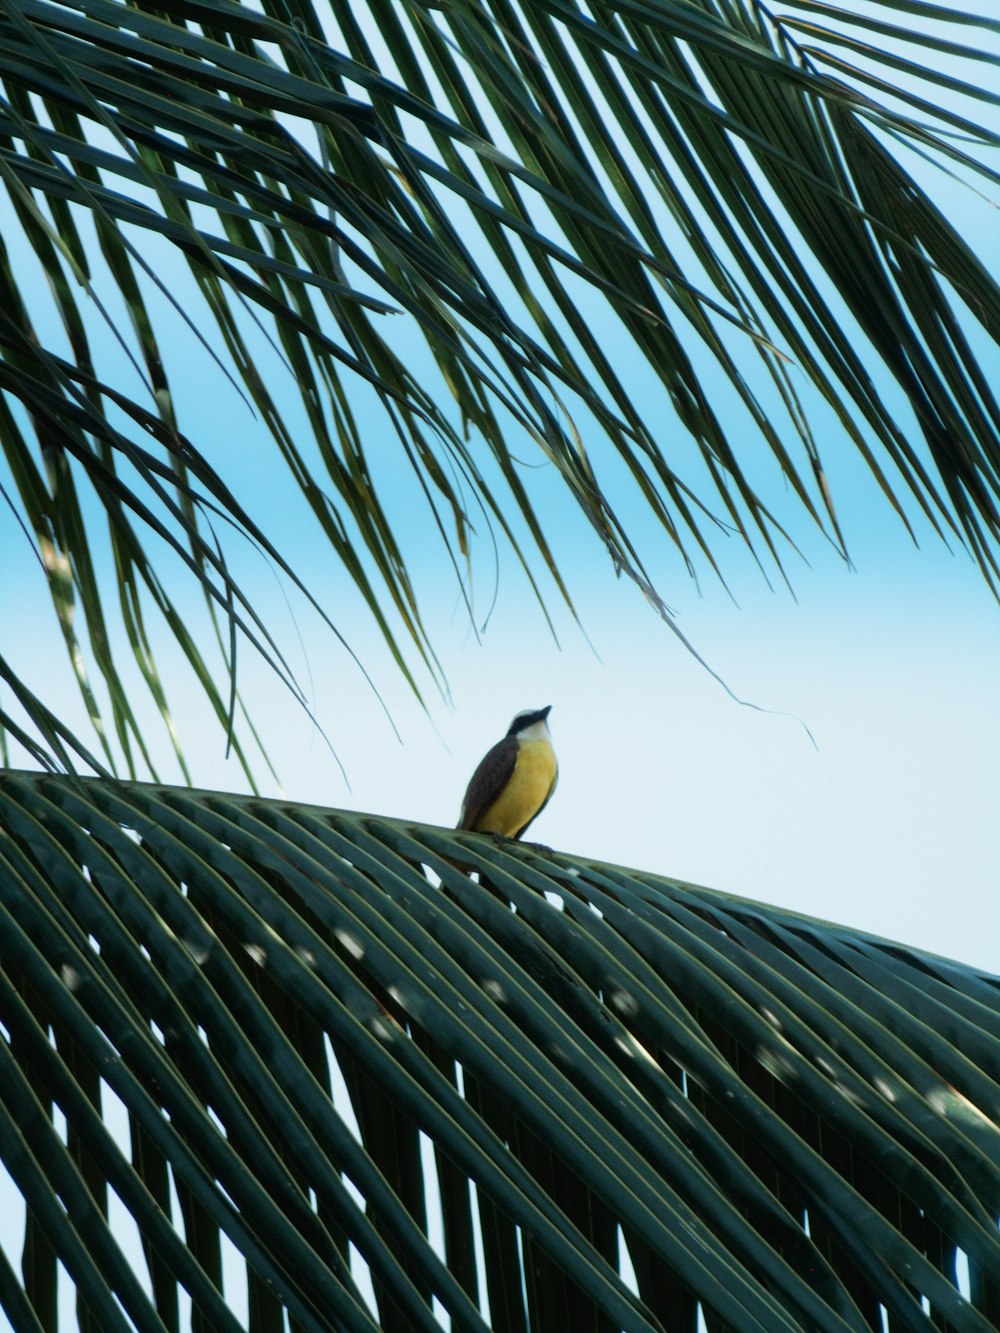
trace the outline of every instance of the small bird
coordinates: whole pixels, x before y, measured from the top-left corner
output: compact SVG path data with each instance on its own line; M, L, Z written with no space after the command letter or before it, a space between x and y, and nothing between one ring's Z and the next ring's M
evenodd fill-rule
M556 786L558 767L546 719L551 709L550 705L541 709L521 711L515 716L505 737L490 749L473 774L464 798L458 829L490 833L503 838L519 839L548 802Z

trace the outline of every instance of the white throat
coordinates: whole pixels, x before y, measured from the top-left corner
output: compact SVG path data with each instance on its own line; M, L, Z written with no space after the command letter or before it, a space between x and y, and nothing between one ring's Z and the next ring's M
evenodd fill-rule
M518 740L542 740L551 742L551 736L546 719L543 719L532 724L523 730L517 733Z

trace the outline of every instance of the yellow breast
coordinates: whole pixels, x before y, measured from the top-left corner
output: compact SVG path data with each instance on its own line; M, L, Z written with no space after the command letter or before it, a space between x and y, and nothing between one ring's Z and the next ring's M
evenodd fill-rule
M557 779L557 762L552 746L547 739L520 741L517 761L510 779L500 794L484 812L476 824L478 830L513 838L534 818L551 793Z

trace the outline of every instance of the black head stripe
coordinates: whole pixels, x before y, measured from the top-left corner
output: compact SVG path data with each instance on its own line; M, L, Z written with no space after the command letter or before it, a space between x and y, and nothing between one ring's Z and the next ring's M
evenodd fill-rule
M520 714L512 721L506 736L514 736L534 724L547 718L552 706L548 705L541 709Z

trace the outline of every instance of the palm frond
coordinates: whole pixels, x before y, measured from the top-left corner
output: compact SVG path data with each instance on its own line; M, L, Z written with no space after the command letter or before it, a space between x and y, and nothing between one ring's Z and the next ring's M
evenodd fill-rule
M229 570L215 525L232 525L277 557L267 523L242 511L198 431L177 418L177 362L161 332L176 278L163 246L190 266L193 295L173 299L191 342L266 424L281 460L415 689L417 667L440 676L382 486L384 448L356 414L356 386L367 385L465 595L479 512L511 545L541 597L544 573L570 599L518 459L526 435L560 477L611 556L669 619L611 478L627 475L686 565L719 564L717 532L734 528L762 560L784 561L785 537L766 500L773 471L838 543L844 542L816 428L832 413L905 523L917 506L931 524L967 543L989 578L996 572L999 413L988 370L1000 323L997 279L910 167L929 161L995 189L984 151L998 141L978 112L998 105L988 51L976 41L996 20L908 0L884 0L862 14L808 0L778 12L743 0L448 3L188 4L170 11L112 0L30 0L0 9L0 171L11 218L0 255L0 425L10 475L3 492L39 554L105 766L152 768L130 691L107 640L114 625L94 560L97 517L105 522L123 589L120 623L157 709L173 727L146 615L165 621L231 737L237 706L231 650L218 668L190 638L148 551L162 537L203 589L224 645L246 637L298 688ZM47 330L21 261L30 253L47 280L62 339ZM290 385L260 373L262 347ZM428 386L428 351L444 391Z
M20 1276L8 1252L0 1268L0 1305L16 1332L71 1326L53 1304L60 1264L77 1292L81 1327L179 1329L189 1300L195 1327L330 1329L467 1329L691 1330L701 1309L711 1330L865 1330L882 1326L984 1333L1000 1319L1000 1090L996 1078L1000 1007L998 980L883 940L674 881L450 831L278 802L151 786L9 773L0 777L1 1063L0 1150L25 1216Z

